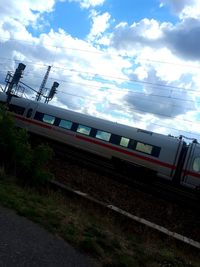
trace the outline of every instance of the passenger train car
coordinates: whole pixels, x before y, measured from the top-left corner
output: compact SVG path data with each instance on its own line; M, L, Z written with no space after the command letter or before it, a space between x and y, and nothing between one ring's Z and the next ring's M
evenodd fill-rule
M164 179L178 182L181 185L191 188L200 188L200 144L193 142L188 145L180 138L176 138L132 127L127 126L67 110L47 104L41 103L26 99L12 96L9 106L9 110L14 116L16 121L16 125L20 127L25 128L30 132L73 146L111 160L115 159L119 162L123 162L151 170ZM7 103L7 93L0 93L0 103Z

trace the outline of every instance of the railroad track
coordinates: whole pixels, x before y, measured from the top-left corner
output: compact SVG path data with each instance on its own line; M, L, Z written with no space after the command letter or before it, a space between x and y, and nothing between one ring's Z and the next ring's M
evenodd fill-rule
M123 220L136 224L136 227L147 227L162 235L166 235L167 238L171 238L189 245L196 249L200 249L200 244L199 217L196 213L197 208L199 209L198 200L196 196L188 190L182 189L172 185L167 181L160 182L158 178L154 177L147 183L138 172L133 172L135 180L125 173L116 172L116 170L110 161L90 154L77 149L72 148L69 146L62 146L56 142L51 145L55 153L55 157L58 162L58 171L54 172L59 175L59 170L63 169L63 174L67 173L75 178L68 178L64 181L61 175L59 180L51 183L51 188L61 191L65 194L69 194L79 198L81 202L85 200L91 202L92 204L107 210L116 216L120 216ZM97 173L97 178L93 174L90 178L90 172ZM190 212L185 212L187 206ZM177 209L177 202L181 207ZM104 179L103 184L100 180L100 179Z
M149 194L151 194L155 196L171 202L180 204L185 206L186 205L192 208L200 210L199 204L200 202L199 196L189 189L184 188L177 186L166 180L160 181L157 176L151 177L150 182L148 179L144 179L141 175L137 169L134 178L126 173L122 173L116 170L116 169L110 161L97 156L92 155L89 153L83 152L77 149L71 148L67 148L67 153L65 147L63 148L56 146L54 148L56 152L56 156L60 156L63 161L67 159L82 165L83 166L94 169L94 170L107 175L112 179L114 179L123 184L130 186L134 189L137 189Z
M178 239L193 240L195 244L196 240L194 240L196 236L198 242L200 235L198 223L199 217L195 211L200 208L197 202L197 197L189 191L184 191L180 188L172 186L167 182L160 182L156 176L148 184L142 179L132 179L124 174L117 172L113 165L107 160L102 161L101 157L95 157L89 153L86 153L74 148L67 147L62 147L57 144L52 147L55 152L55 161L51 164L56 166L55 173L59 178L54 185L58 189L68 188L67 191L73 193L74 192L81 197L82 196L95 203L102 203L115 211L128 218L140 220L144 223L148 222L149 227L154 226L157 230L166 232L171 236L175 235ZM185 207L189 207L189 211L194 210L194 212L185 212ZM178 208L177 214L177 203L181 204L182 208ZM145 217L136 216L141 214ZM64 176L68 173L66 180ZM70 187L77 190L69 189ZM171 212L172 216L168 214Z
M78 190L75 190L67 186L56 181L50 181L49 184L54 190L60 190L66 194L72 194L87 201L91 202L94 204L109 210L117 214L135 222L141 224L146 227L150 228L163 234L169 237L191 246L197 249L200 249L200 242L197 241L185 236L170 230L165 227L162 226L150 221L130 213L116 206L109 203L106 203L103 201L98 200L93 197L90 196L86 193L82 192Z
M179 186L173 185L170 181L160 180L155 175L149 179L145 179L138 170L131 169L129 173L133 173L134 177L131 177L128 172L122 173L120 169L116 171L116 169L109 159L104 159L100 156L91 154L91 153L72 147L66 145L64 146L57 142L53 142L50 140L48 140L49 145L53 148L56 157L60 158L63 161L69 160L77 164L77 165L81 165L89 169L92 169L100 173L105 174L112 179L116 180L122 184L126 184L134 189L142 190L141 191L155 196L159 198L186 206L196 209L200 209L199 205L200 201L199 196L190 190L191 189L182 188ZM43 138L42 141L45 142L47 138ZM41 142L41 138L39 138L39 142Z

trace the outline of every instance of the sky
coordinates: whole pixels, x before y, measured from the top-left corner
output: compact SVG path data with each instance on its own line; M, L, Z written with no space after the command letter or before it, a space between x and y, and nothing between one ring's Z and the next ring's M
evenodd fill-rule
M191 138L197 138L200 142L200 48L199 44L200 34L200 0L47 0L0 0L0 88L5 88L5 78L8 71L14 72L20 62L26 65L21 81L38 91L49 65L51 68L46 86L46 93L50 88L55 80L59 83L56 96L50 103L57 106L139 128L163 134L177 136L181 135ZM35 99L35 94L26 87L24 96Z

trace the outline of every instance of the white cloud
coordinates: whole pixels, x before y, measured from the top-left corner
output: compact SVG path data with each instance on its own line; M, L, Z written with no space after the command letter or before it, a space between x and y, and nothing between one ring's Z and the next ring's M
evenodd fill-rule
M7 18L4 22L0 22L0 36L2 41L5 41L10 39L14 39L27 41L31 41L34 39L31 34L27 31L26 27L20 22L12 18Z
M137 50L141 48L139 47L148 46L157 47L163 45L162 41L163 35L163 28L166 28L168 25L165 23L159 24L156 20L152 19L150 20L145 18L138 22L134 22L133 24L129 26L128 23L119 23L115 28L111 36L111 45L117 48L118 49L124 49L130 51L139 51Z
M94 10L91 14L92 22L93 20L92 26L90 32L88 36L88 39L91 41L97 38L100 38L102 35L109 27L110 26L109 21L111 17L109 13L107 12L104 13L100 15L96 12Z
M196 19L200 19L200 1L198 0L160 0L161 4L160 3L160 7L167 5L169 5L172 9L172 11L176 13L179 17L181 19L192 18Z
M67 0L70 2L77 2L81 4L79 5L83 8L87 8L85 9L91 8L95 8L93 7L99 6L104 4L105 0Z
M25 25L27 25L31 22L35 22L38 18L41 13L46 12L51 12L53 9L53 7L57 0L51 0L45 1L47 0L33 0L35 1L29 0L22 0L18 1L12 0L8 0L5 2L4 0L0 0L0 4L1 8L0 10L1 22L3 21L7 21L8 18L11 18L17 21L19 21Z
M170 130L169 127L185 131L185 135L190 131L191 125L185 123L184 116L192 120L197 112L196 105L196 94L200 85L198 75L200 64L198 40L198 33L199 21L188 19L174 25L165 22L160 24L154 20L144 19L129 26L127 23L120 23L115 29L111 37L111 44L117 51L127 56L135 57L132 67L126 71L133 83L132 88L124 97L124 100L131 111L136 113L139 121L144 123L138 123L138 127L145 128L164 133L172 133L176 130ZM152 118L151 122L146 120L148 113L152 113ZM162 131L165 126L165 132Z

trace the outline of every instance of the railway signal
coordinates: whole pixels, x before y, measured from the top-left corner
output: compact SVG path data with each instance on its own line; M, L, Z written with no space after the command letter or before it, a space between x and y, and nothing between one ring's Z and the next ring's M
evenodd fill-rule
M57 87L58 89L59 83L58 82L54 82L50 91L48 97L46 97L45 103L47 103L51 100L52 100L54 96L57 92Z
M7 99L7 103L9 103L11 99L12 95L12 91L13 87L18 85L19 82L22 77L23 72L26 67L26 65L22 63L19 63L19 64L13 76L9 73L7 75L6 79L8 87L6 86L5 90L7 95L8 95Z

